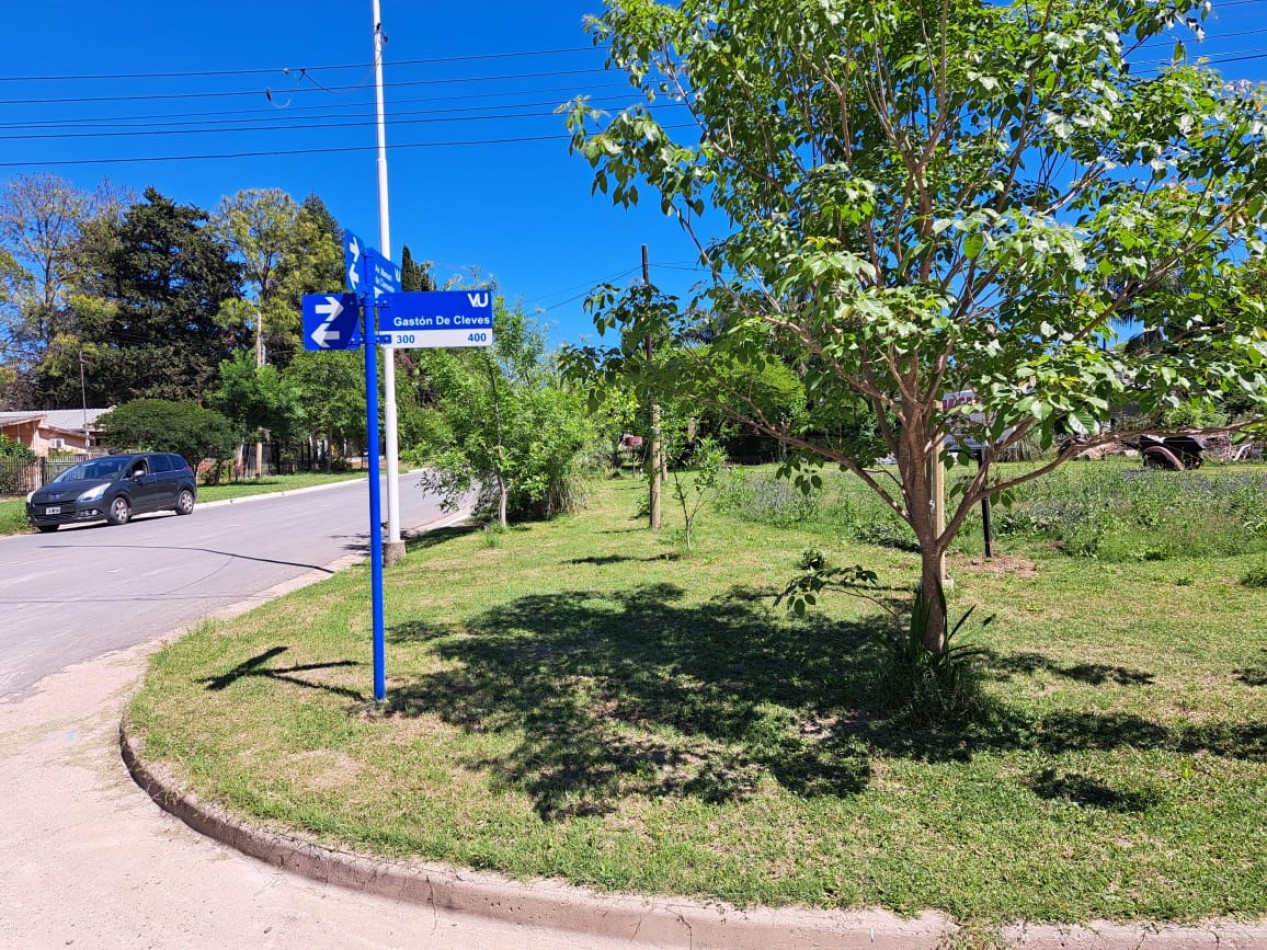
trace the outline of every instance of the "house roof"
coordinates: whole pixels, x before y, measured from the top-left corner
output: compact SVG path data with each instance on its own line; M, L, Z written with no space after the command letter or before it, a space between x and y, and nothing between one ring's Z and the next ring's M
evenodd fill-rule
M0 425L9 425L33 421L39 421L48 427L71 432L82 431L85 425L85 418L89 428L93 428L98 418L110 410L106 408L91 408L87 409L45 410L24 410L0 412Z

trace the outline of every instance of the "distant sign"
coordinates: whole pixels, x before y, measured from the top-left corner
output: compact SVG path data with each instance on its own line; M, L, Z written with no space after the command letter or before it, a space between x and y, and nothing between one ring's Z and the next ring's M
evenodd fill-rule
M405 348L486 347L493 343L493 313L491 292L486 290L471 291L442 291L382 294L377 300L379 308L379 343Z
M356 293L304 295L302 303L303 331L304 346L306 350L356 349L361 345L359 300Z

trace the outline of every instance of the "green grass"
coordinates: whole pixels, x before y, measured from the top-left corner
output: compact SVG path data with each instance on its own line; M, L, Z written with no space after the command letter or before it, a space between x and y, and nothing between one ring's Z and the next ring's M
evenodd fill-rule
M198 497L200 503L292 490L346 481L365 477L363 473L326 474L322 473L302 473L302 474L267 477L263 479L199 486ZM24 533L30 530L25 514L25 502L20 498L8 501L0 501L0 535Z
M370 616L365 569L355 569L224 625L210 625L158 653L129 713L149 748L203 796L265 823L371 853L436 859L523 876L546 875L613 890L718 898L741 903L943 910L976 927L1010 920L1167 919L1267 914L1267 675L1266 592L1240 585L1249 557L1101 564L1009 540L1008 556L987 564L955 555L954 616L975 604L998 619L968 638L990 649L983 673L991 713L968 726L936 726L888 711L876 695L884 614L865 601L835 596L800 621L769 605L807 546L824 548L836 563L864 563L897 589L916 578L916 557L899 549L862 545L824 522L778 528L710 510L701 515L696 556L688 558L631 519L641 487L631 479L598 487L586 513L499 534L494 545L481 530L445 532L412 542L407 560L387 572L388 704L379 710L370 699Z
M25 513L25 501L19 498L14 500L0 501L0 535L22 533L29 529Z

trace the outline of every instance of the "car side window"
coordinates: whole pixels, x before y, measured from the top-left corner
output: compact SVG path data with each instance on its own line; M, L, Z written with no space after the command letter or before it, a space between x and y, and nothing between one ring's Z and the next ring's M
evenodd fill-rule
M168 455L167 457L170 461L172 466L172 470L178 472L182 472L187 468L187 464L184 459L184 458L178 455Z
M171 464L170 457L165 455L154 455L150 460L152 471L156 473L166 472L171 470Z

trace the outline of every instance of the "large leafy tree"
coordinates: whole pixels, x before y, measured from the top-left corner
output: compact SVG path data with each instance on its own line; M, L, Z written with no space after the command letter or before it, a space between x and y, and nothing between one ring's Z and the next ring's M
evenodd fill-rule
M1128 0L1044 0L1003 4L972 0L679 0L612 0L591 28L646 101L608 120L579 101L569 118L574 147L596 169L595 188L628 205L648 186L698 241L701 258L712 270L712 286L672 328L684 337L708 321L713 345L681 348L662 379L798 450L807 463L835 463L857 475L911 526L920 547L924 643L934 653L945 649L944 555L970 511L987 495L1044 474L1072 457L1074 446L1032 471L1001 473L987 460L938 518L933 467L953 464L941 437L952 429L1002 450L1033 434L1050 443L1060 425L1098 441L1093 422L1124 389L1146 410L1241 391L1263 411L1267 349L1261 304L1238 304L1238 259L1262 254L1267 163L1263 110L1252 94L1181 58L1156 73L1130 70L1127 56L1144 42L1200 22L1206 5L1193 0L1157 5ZM875 419L879 444L846 444L814 436L812 427L777 422L726 384L726 370L776 359L800 366L814 413L838 418L865 407ZM1179 345L1129 357L1101 344L1116 316L1131 308L1167 316L1161 332ZM640 336L663 307L626 307L627 330ZM943 394L975 390L976 403L945 409ZM710 245L700 233L700 216L712 207L706 223L728 234ZM898 460L892 479L871 467L879 453ZM692 132L674 132L689 115Z
M351 445L358 451L365 445L367 420L365 375L363 357L360 351L342 350L327 352L299 351L284 371L285 380L299 393L302 401L304 426L309 437L325 439L338 453Z
M218 462L233 453L241 433L229 419L219 413L190 401L175 401L156 399L142 399L122 404L99 418L99 424L105 444L115 451L139 450L172 452L181 455L196 471L201 460L209 458Z
M238 294L239 266L229 259L229 250L207 226L207 212L191 205L179 205L150 187L142 200L128 207L117 221L105 221L86 235L79 294L73 298L78 339L84 346L88 402L108 406L136 399L200 400L216 381L219 364L247 341L242 330L223 326L217 318L225 302ZM81 398L77 351L72 358L44 361L38 378L50 405L78 405Z
M241 268L243 295L227 302L225 321L252 327L258 356L263 359L275 342L289 353L298 329L298 318L282 290L284 271L297 248L300 206L285 192L278 189L248 189L222 199L212 222L215 232L231 249Z
M297 437L302 429L305 415L304 404L306 398L320 399L324 394L306 394L289 375L270 365L257 366L253 356L243 350L221 364L219 385L209 398L211 405L237 423L243 431L268 432L273 439L287 442Z

